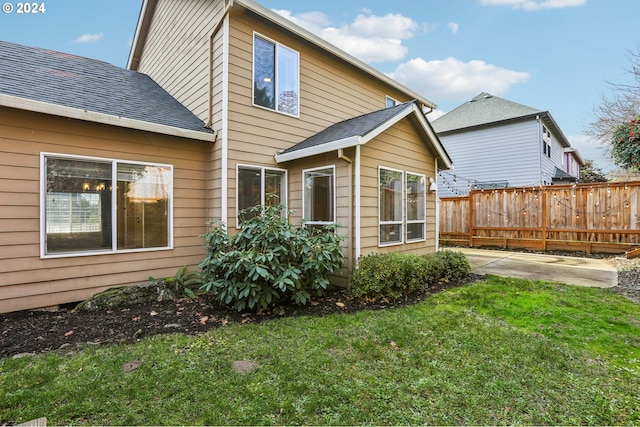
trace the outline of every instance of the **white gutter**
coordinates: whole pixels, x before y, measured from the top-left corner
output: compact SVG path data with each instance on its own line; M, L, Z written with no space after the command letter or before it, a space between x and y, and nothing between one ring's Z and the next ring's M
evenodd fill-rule
M298 150L288 153L276 153L274 156L277 163L280 163L303 158L319 154L322 154L356 146L363 144L362 137L358 136L354 136L347 138L338 140L327 143Z
M91 111L78 108L65 106L13 96L12 95L0 94L0 106L41 113L98 123L144 131L210 142L214 142L216 138L216 132L211 133L184 129L176 127L154 123Z
M229 16L227 9L223 19L222 64L223 62L222 81L221 120L221 186L221 219L228 227L228 142L229 134L228 130L229 110ZM212 63L208 66L212 67Z

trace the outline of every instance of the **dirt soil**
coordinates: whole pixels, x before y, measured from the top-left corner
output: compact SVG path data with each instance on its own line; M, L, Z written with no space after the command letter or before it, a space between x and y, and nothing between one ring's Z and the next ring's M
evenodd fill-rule
M281 305L266 311L240 313L206 297L191 299L187 298L160 302L156 301L122 306L113 309L94 311L77 311L73 306L55 311L24 311L0 314L0 358L30 355L50 351L73 352L82 347L136 342L153 335L171 333L198 334L224 325L254 323L277 318L300 316L323 316L336 313L351 313L362 310L377 310L414 304L433 293L474 281L482 280L482 276L472 274L464 283L443 284L421 295L416 295L409 298L381 303L369 303L353 300L345 290L335 290L313 300L305 306Z

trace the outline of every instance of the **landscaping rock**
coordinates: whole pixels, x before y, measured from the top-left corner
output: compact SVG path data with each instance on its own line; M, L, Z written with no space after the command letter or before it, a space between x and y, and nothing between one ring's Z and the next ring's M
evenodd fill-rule
M79 311L95 311L109 309L123 305L141 303L151 301L166 301L173 300L175 296L172 290L168 287L164 281L157 281L144 284L109 289L99 293L87 300L79 304L75 309Z
M258 366L259 365L255 362L250 361L246 360L238 360L240 361L235 361L232 363L232 367L235 372L244 374L245 373L249 373L255 370Z

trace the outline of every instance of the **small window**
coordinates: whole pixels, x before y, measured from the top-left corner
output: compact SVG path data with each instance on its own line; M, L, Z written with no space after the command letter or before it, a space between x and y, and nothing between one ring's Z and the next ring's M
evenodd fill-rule
M299 54L295 51L258 35L254 35L253 105L259 106L297 117L299 116Z
M335 223L335 166L328 167L313 169L303 171L303 219L306 226L321 226Z
M385 104L385 108L388 108L393 107L399 104L400 104L400 102L388 96L386 96Z
M379 168L379 235L380 245L402 244L403 240L403 172L396 170L384 168Z
M426 224L426 179L425 175L406 172L406 220L407 224L406 239L407 242L425 240L426 236L425 232Z
M239 225L243 221L249 219L246 212L243 215L242 211L256 206L276 206L281 204L286 206L286 171L261 167L243 166L238 166L237 171L237 224Z
M43 218L42 257L86 253L169 248L172 244L171 219L173 167L169 165L161 165L101 159L43 154Z

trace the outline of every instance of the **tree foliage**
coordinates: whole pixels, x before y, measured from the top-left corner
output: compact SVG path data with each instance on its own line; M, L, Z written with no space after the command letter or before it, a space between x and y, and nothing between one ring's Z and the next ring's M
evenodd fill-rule
M606 97L603 95L601 103L594 108L594 120L590 123L587 133L599 141L605 143L609 143L613 142L613 136L617 129L624 123L629 122L637 117L640 112L640 46L636 52L629 52L629 56L630 66L625 70L630 77L630 83L618 83L608 82L613 92L612 96Z
M634 171L640 170L640 114L638 117L619 125L617 129L613 132L611 153L615 162L621 166Z
M607 182L608 180L601 168L595 166L593 160L585 159L584 164L580 169L580 183L588 183Z

